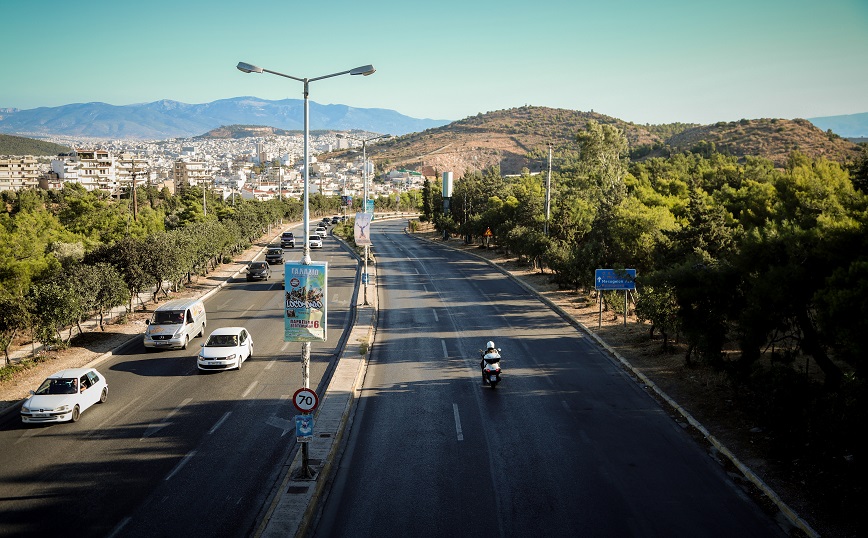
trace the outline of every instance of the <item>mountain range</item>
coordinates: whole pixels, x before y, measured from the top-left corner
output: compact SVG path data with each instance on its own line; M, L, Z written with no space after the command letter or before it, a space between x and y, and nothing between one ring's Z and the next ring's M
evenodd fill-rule
M96 102L21 110L0 107L0 133L37 137L53 135L119 139L148 139L185 138L197 136L222 126L235 124L266 125L286 130L303 131L304 101L300 99L268 100L246 96L219 100L201 104L189 104L168 100L119 106ZM401 135L447 124L451 120L418 119L403 115L393 110L374 108L357 108L344 105L323 105L310 101L309 106L309 128L349 131L355 129L378 133Z
M11 108L0 108L0 133L40 138L53 135L98 138L162 140L168 138L185 138L199 136L220 127L231 125L262 125L290 131L303 131L303 99L268 100L247 96L217 100L209 103L190 104L169 100L127 105L112 105L98 102L73 104L22 110ZM376 108L357 108L344 105L323 105L310 101L310 129L315 130L361 130L398 136L450 124L451 120L419 119L403 115L393 110ZM807 120L822 130L829 130L844 138L868 138L868 112L858 114L811 118Z

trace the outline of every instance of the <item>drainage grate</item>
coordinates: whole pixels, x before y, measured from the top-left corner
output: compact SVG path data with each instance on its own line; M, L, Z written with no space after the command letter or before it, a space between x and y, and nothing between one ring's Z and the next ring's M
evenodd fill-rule
M309 488L309 486L289 486L287 490L287 493L292 494L303 494L308 492Z

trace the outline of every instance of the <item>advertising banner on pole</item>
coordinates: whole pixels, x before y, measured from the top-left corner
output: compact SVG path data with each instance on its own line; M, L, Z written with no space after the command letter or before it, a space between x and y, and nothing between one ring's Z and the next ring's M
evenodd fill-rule
M303 443L311 442L314 426L314 420L312 416L308 414L295 416L296 428L296 442Z
M299 262L286 262L285 267L285 273L284 342L299 342L322 341L326 340L327 312L327 262L313 262L309 265L305 265Z
M372 214L366 213L356 213L354 228L354 237L356 244L360 246L371 245L369 234L371 220L372 218Z

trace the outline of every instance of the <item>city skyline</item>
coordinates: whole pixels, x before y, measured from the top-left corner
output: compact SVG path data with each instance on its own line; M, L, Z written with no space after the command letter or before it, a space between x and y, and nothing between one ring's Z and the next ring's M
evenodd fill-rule
M598 112L636 123L710 123L748 118L807 118L868 112L868 3L858 0L834 0L820 4L803 0L735 1L723 4L668 0L656 3L624 2L610 5L582 0L526 3L509 0L462 3L446 0L434 7L388 1L364 4L335 0L326 11L311 3L291 5L273 0L253 0L242 5L225 1L172 3L160 0L141 5L85 0L72 8L58 0L12 1L4 2L4 14L12 23L0 36L5 68L0 77L0 107L25 109L91 102L125 105L166 99L194 104L240 96L270 99L302 98L302 83L267 74L246 74L234 69L239 60L300 77L316 77L371 63L378 71L371 77L341 77L310 83L311 102L388 109L415 118L454 121L480 113L529 105Z

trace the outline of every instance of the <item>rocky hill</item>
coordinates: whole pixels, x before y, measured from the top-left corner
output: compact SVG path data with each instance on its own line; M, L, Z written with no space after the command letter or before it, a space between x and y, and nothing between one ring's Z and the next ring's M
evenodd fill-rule
M675 152L692 150L703 142L714 144L716 151L740 157L759 156L770 160L780 167L785 165L789 154L793 151L798 151L814 158L823 157L833 161L846 162L855 159L860 151L858 145L830 132L824 132L806 120L762 119L748 120L744 119L737 122L721 122L713 125L696 127L684 131L669 138L666 142Z
M540 170L546 165L547 147L550 142L556 150L574 145L575 134L591 120L616 126L624 131L631 145L638 146L662 143L661 137L646 128L598 113L527 106L518 108L478 114L443 126L394 138L367 149L377 161L386 160L394 167L427 168L439 171L453 171L456 177L461 177L468 170L482 170L499 165L504 174L518 173L525 167L532 171Z
M368 147L368 153L379 164L438 172L452 171L457 179L470 170L482 170L499 165L503 174L518 174L524 167L532 171L542 171L547 165L547 147L550 142L556 150L576 150L575 135L591 120L615 126L624 132L635 160L685 151L699 151L711 148L740 157L757 156L769 159L777 166L784 166L790 151L798 150L812 157L822 157L841 162L854 159L860 152L857 145L831 133L823 132L806 120L762 119L720 123L705 126L692 124L638 125L598 113L528 106L476 115L439 127L391 139Z
M211 130L204 134L193 138L196 139L236 139L252 137L281 136L288 136L302 134L304 131L293 131L281 129L273 127L258 125L229 125L219 127Z

